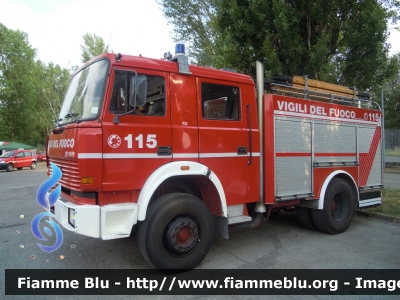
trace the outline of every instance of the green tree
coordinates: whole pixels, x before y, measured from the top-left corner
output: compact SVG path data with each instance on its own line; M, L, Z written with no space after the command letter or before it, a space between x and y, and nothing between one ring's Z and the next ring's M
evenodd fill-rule
M400 129L400 65L397 69L397 74L385 82L384 86L383 84L384 98L385 124L385 128L390 129ZM399 63L400 59L400 52L395 57ZM380 99L380 93L374 99Z
M215 43L216 31L217 29L215 25L216 14L215 10L217 0L183 0L179 1L173 0L157 0L157 2L162 8L163 12L169 23L173 25L175 35L173 37L174 42L183 42L187 44L187 51L193 64L194 63L205 66L212 66L214 62L213 57L215 54Z
M29 44L27 35L20 31L10 30L0 23L0 120L0 140L6 140L26 142L32 142L29 132L33 119L33 115L32 106L35 64L34 60L36 55L35 51Z
M36 116L36 124L38 125L37 132L39 132L41 136L46 136L50 130L55 124L54 120L57 118L61 108L62 102L68 86L70 75L70 70L64 69L57 65L51 63L47 65L40 61L36 61L37 70L36 77L39 81L37 85L39 88L37 91L35 104L36 110L41 112Z
M47 65L36 59L36 52L29 43L27 34L20 31L11 30L0 23L0 140L16 141L26 143L34 146L45 145L46 138L50 129L54 126L54 121L59 111L64 94L68 85L69 75L70 71L53 64Z
M386 78L394 72L393 66L388 58L387 31L387 21L396 14L387 7L396 8L396 3L381 2L374 0L355 1L339 0L292 1L262 0L219 0L217 14L217 23L222 39L230 50L224 62L229 65L236 65L241 70L250 74L254 74L254 65L257 58L266 57L266 69L273 73L289 75L308 75L312 78L367 89L380 84ZM232 49L237 49L235 54Z
M108 52L112 52L113 51L108 49L108 45L105 45L103 38L95 34L90 34L88 33L83 36L83 45L80 46L82 51L81 59L82 63L85 63L95 57L101 54Z
M311 78L367 89L379 85L395 71L393 61L388 58L387 31L387 22L391 17L394 21L398 16L400 2L393 0L364 0L360 1L334 0L297 1L291 0L221 0L207 1L185 0L179 1L159 0L165 15L170 23L174 25L175 40L189 43L192 55L198 64L217 67L231 67L248 74L255 75L255 61L260 58L265 58L266 69L270 75L274 73L286 75L307 75Z

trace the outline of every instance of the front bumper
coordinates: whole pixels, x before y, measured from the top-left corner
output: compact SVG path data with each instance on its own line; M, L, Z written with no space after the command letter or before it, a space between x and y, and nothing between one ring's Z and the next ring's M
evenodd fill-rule
M61 198L59 198L54 205L54 211L52 210L55 219L66 229L82 235L106 240L129 237L133 226L137 223L138 205L134 203L127 203L108 205L101 207L97 205L76 205Z

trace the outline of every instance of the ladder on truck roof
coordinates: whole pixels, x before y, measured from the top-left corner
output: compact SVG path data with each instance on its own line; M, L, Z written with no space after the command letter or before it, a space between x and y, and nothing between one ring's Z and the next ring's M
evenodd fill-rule
M303 77L297 76L289 77L291 76L274 75L273 77L264 80L264 88L266 93L274 93L282 95L288 95L294 97L346 105L367 108L372 108L373 104L371 95L367 93L359 91L355 88L351 88L316 80L308 79L308 76Z

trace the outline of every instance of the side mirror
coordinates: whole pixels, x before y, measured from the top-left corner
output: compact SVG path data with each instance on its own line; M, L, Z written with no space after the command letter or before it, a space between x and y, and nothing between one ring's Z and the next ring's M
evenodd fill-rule
M141 106L145 105L147 96L147 77L144 75L136 75L131 77L129 105L135 108L139 106Z

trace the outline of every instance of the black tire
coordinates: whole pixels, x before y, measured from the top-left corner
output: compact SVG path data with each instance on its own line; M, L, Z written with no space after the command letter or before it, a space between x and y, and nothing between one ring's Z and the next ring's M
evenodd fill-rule
M339 178L333 178L329 184L325 195L324 204L324 208L321 210L312 210L312 218L317 229L323 232L333 234L338 234L346 231L350 224L355 213L356 204L352 189L348 182Z
M37 165L37 163L33 161L31 164L30 168L32 169L36 169Z
M197 266L206 256L211 246L214 235L214 225L213 218L208 208L201 200L194 196L182 193L170 193L162 196L150 204L146 214L146 219L139 224L138 236L138 240L141 253L148 263L156 268L163 269L191 269ZM178 233L182 236L179 242Z
M168 192L169 193L174 193L179 192L187 194L193 195L193 192L189 185L186 183L178 180L174 180L174 179L167 182Z
M312 216L312 209L304 207L298 207L300 206L296 207L298 219L302 226L308 229L314 230L317 229L313 221Z
M22 170L22 167L18 167L17 170Z
M14 168L15 167L11 164L8 164L6 168L7 173L8 172L12 172Z

